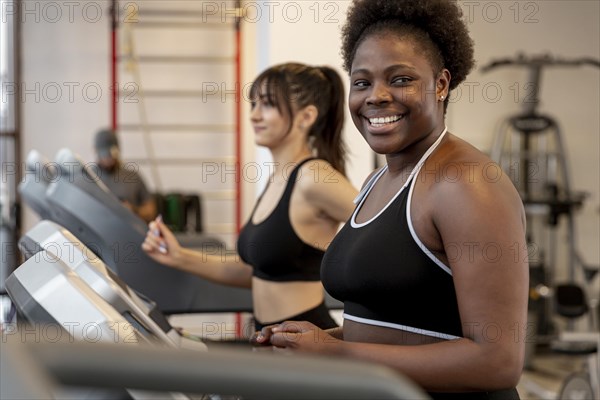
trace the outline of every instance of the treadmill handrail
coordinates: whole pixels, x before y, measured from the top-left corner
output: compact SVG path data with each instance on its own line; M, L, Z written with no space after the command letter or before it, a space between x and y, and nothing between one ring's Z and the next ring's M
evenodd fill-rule
M266 398L325 398L356 399L374 398L381 399L429 399L428 395L411 381L387 367L361 361L337 358L329 358L296 354L285 356L276 352L253 352L248 349L213 349L207 352L186 352L173 349L98 343L80 343L27 343L35 357L60 383L71 385L101 387L120 387L157 391L174 391L192 393L234 394L242 396Z

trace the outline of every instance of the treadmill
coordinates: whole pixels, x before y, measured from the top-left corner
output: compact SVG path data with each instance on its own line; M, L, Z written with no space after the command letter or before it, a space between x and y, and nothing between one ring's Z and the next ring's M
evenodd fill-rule
M120 202L105 186L90 167L81 161L79 157L68 149L63 149L56 155L57 178L49 184L45 197L51 212L49 219L69 230L91 250L100 257L106 266L138 293L142 293L155 301L159 309L168 314L181 313L252 311L252 300L250 290L230 287L213 283L189 273L163 266L152 259L141 249L147 230L147 224L125 207ZM224 251L222 242L205 234L201 245L207 252L217 252Z
M39 253L48 252L60 259L65 265L79 276L97 294L112 307L139 332L150 341L172 347L180 347L184 345L188 348L207 349L203 343L183 338L170 324L165 316L153 301L137 293L105 265L102 260L69 231L57 224L50 221L42 221L23 235L19 242L19 248L26 259L35 258L39 260Z

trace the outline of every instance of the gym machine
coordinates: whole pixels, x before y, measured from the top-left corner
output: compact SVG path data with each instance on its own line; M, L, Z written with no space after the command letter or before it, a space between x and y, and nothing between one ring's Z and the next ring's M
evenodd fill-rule
M18 186L18 190L22 200L43 220L50 219L52 214L45 198L45 194L50 183L56 179L57 173L56 166L36 150L33 150L28 153L25 163L25 174L23 180Z
M0 398L53 399L53 387L65 385L84 387L119 388L127 387L147 391L182 391L188 393L215 393L219 396L240 396L247 399L368 399L425 400L429 398L426 393L401 375L379 365L356 361L350 363L345 360L296 354L292 357L262 352L244 352L234 349L215 349L205 352L185 352L162 348L147 348L110 343L22 343L17 332L2 341L2 356L0 360L3 375ZM191 395L196 399L207 398Z
M48 218L71 232L91 250L117 275L136 291L156 301L159 309L166 313L197 312L211 311L209 312L250 311L252 307L251 294L247 289L232 288L212 283L190 274L160 265L143 252L141 246L146 234L147 224L121 204L117 198L104 186L93 170L75 154L67 149L61 149L55 158L56 176L47 184L39 179L26 179L19 187L19 191L27 204L36 207L35 203L28 201L33 198L37 199L37 208L41 203ZM209 236L204 236L203 249L209 253L218 254L224 249L221 242ZM43 200L38 199L42 194Z
M180 347L182 339L178 332L171 326L166 317L152 300L144 297L133 290L115 274L88 248L78 239L64 228L50 221L42 221L23 235L19 242L19 247L22 253L27 260L33 257L37 258L37 263L42 263L46 252L58 257L64 264L74 272L105 301L109 304L139 332L150 340L174 347ZM20 269L16 277L25 281L36 275L35 267L31 267L30 275Z
M32 335L38 340L51 337L54 342L69 336L69 341L108 342L204 351L208 348L204 343L187 339L173 328L151 300L141 298L103 264L98 257L67 230L49 221L42 221L23 236L19 242L19 247L26 260L6 281L6 288L18 313L18 323L23 324L26 335ZM123 394L111 392L86 392L76 391L73 395L86 398L101 396L122 398ZM140 399L157 398L156 394L127 389L128 398ZM181 394L161 394L159 398L185 399ZM16 330L15 326L7 326L7 330Z
M530 283L529 326L535 329L536 341L529 341L526 357L526 367L531 367L530 362L536 345L548 345L551 350L575 354L587 354L588 358L582 371L565 380L560 393L561 399L582 398L600 398L598 379L598 348L600 340L598 320L598 288L594 288L592 283L598 272L598 266L585 265L576 248L575 212L584 202L585 194L576 192L571 188L569 166L560 125L551 115L539 113L541 78L543 69L554 67L570 68L587 66L600 67L600 61L589 58L564 59L548 55L536 56L520 56L495 60L482 68L482 73L505 67L525 68L528 72L528 96L523 100L523 111L503 121L495 135L491 152L491 156L511 178L523 200L527 218L527 237L530 253ZM566 219L567 240L566 244L568 282L556 282L555 274L558 244L556 231L562 218ZM572 336L574 318L589 315L589 332ZM567 319L567 331L557 334L551 317L554 313Z

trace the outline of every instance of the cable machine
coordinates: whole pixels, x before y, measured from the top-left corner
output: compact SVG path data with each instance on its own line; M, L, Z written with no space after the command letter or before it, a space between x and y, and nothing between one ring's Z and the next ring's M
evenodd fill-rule
M536 56L520 56L493 60L481 70L485 73L504 67L517 67L526 69L528 73L528 96L522 101L522 112L504 119L495 135L490 156L511 178L523 201L527 218L527 237L530 266L530 288L529 323L533 323L536 340L532 345L549 345L552 350L580 354L590 354L590 361L597 357L597 344L593 338L598 332L597 304L590 307L585 293L598 271L598 266L585 265L577 249L575 213L583 204L586 193L573 191L570 181L571 177L568 159L560 126L553 116L539 112L542 70L553 67L570 68L587 66L600 67L600 61L590 58L564 59L548 55ZM593 379L598 366L591 362L585 373L578 373L579 382L571 379L564 383L562 393L598 393L598 381ZM573 333L574 319L586 314L590 316L588 325L592 340L566 341L564 333ZM566 246L567 282L560 283L556 281L557 249L562 245ZM550 318L554 314L567 318L567 330L558 334ZM562 219L566 220L566 241L557 241L557 230ZM526 356L526 366L530 367L533 349L529 346ZM582 375L587 385L580 384Z
M530 265L532 273L532 280L538 284L532 288L532 299L537 300L549 293L554 282L557 259L556 252L558 246L556 232L561 216L566 219L567 238L567 267L569 283L574 284L577 280L577 268L582 269L586 280L590 280L598 269L584 264L577 250L576 232L574 217L575 211L583 205L585 193L573 191L570 181L570 170L561 130L557 121L551 116L539 112L542 69L553 67L569 68L587 66L600 67L600 61L589 58L564 59L546 55L529 57L522 54L514 58L507 58L495 60L482 68L482 72L489 72L496 69L511 66L525 68L528 72L528 83L529 95L524 99L522 112L508 118L502 123L495 136L491 152L491 156L511 178L523 200L528 221L527 238L530 248ZM551 329L546 310L540 310L539 334L551 334Z

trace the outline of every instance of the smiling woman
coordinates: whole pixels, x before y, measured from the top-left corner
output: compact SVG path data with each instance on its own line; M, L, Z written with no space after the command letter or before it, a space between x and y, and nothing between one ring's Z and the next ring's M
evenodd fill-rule
M287 322L263 329L256 342L300 350L347 356L378 362L399 370L424 387L434 398L481 399L514 399L524 357L524 343L513 339L518 331L520 336L526 325L528 274L527 259L514 259L514 248L526 249L524 210L518 194L506 175L487 180L486 170L494 163L485 155L446 129L445 118L449 92L465 79L473 65L473 45L456 2L449 0L412 1L358 0L352 4L343 33L344 64L350 75L349 109L354 123L372 149L386 157L387 165L372 174L359 194L355 211L329 247L322 263L322 280L329 293L344 302L344 323L341 329L324 332L308 323ZM466 257L456 257L457 249Z
M377 153L384 154L398 153L430 135L430 141L425 140L420 146L431 145L431 135L438 135L443 128L443 120L437 116L444 109L441 99L446 97L449 90L450 74L447 69L436 69L423 53L415 49L416 36L410 40L397 40L402 37L407 38L406 34L396 33L392 36L379 33L364 39L356 51L350 77L351 83L349 106L353 120L369 144ZM403 131L399 134L392 134L398 129ZM405 167L411 167L410 163L406 163Z

